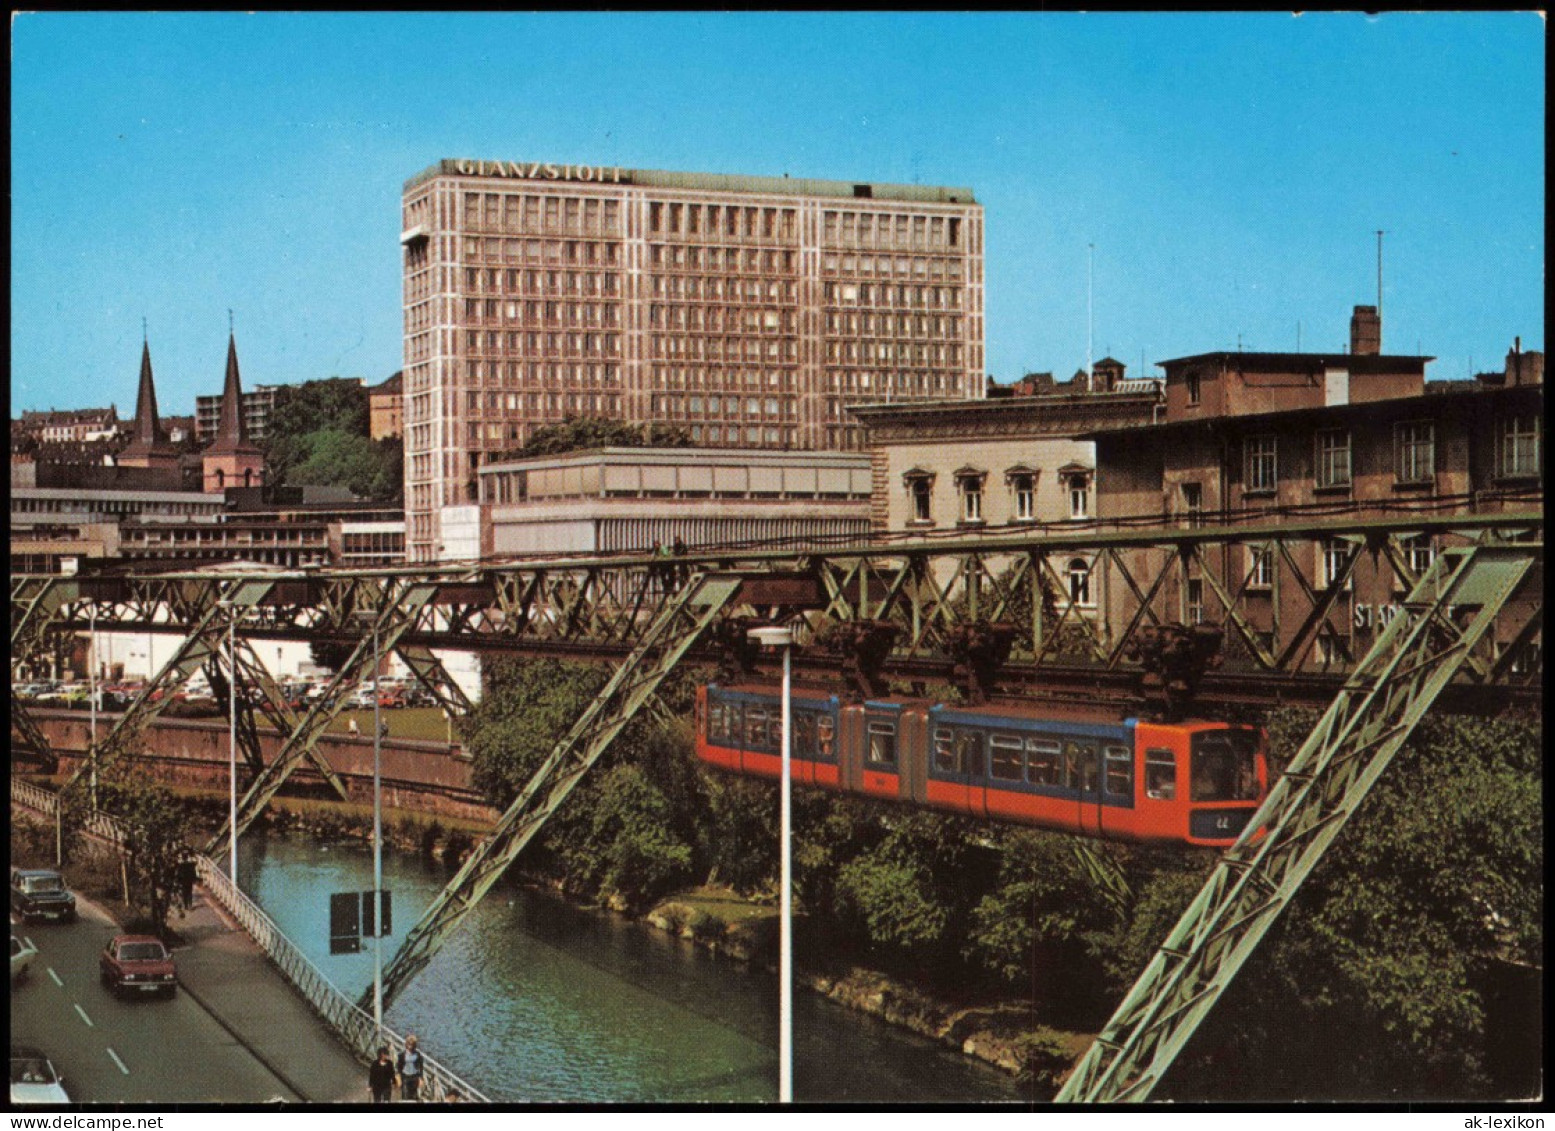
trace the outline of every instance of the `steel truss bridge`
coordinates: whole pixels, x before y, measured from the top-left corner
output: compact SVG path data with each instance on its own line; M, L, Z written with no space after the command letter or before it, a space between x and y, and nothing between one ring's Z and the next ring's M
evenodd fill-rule
M838 675L859 695L947 680L975 699L991 693L1112 700L1122 709L1179 710L1191 701L1326 702L1327 712L1065 1085L1059 1101L1144 1100L1425 712L1444 694L1467 704L1542 703L1538 667L1525 661L1542 634L1542 511L1107 531L1089 529L875 542L818 549L710 549L674 557L618 556L300 572L234 564L193 572L11 578L12 671L64 634L88 630L174 634L179 649L89 750L70 782L140 755L145 729L202 668L221 699L236 680L239 742L248 779L235 822L240 835L304 762L344 798L346 789L317 746L356 685L395 654L448 711L464 714L471 706L433 649L575 656L612 664L614 675L408 935L383 975L386 1004L421 970L676 666L689 656L752 670L745 627L778 619L795 627L799 663ZM252 645L262 639L329 640L351 651L317 702L294 711ZM1361 655L1346 631L1352 578L1361 566L1407 595ZM1200 578L1204 621L1217 622L1236 657L1215 669L1214 639L1180 626L1183 582ZM52 758L24 702L12 693L12 749ZM1254 593L1250 551L1286 564L1284 599ZM286 737L276 757L262 759L257 735L264 724ZM1301 564L1327 551L1329 584L1314 587ZM225 823L206 850L222 853L234 829ZM1412 552L1423 535L1437 548L1427 564Z

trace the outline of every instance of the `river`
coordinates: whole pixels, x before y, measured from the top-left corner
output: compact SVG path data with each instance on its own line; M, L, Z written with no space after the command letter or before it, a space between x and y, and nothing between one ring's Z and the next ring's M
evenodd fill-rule
M777 977L619 917L579 910L549 895L499 883L391 1006L384 1021L400 1033L417 1033L424 1049L497 1100L542 1102L632 1103L771 1102L777 1095ZM921 1104L1017 1101L1023 1097L1011 1077L920 1038L796 989L794 1027L796 1102ZM373 983L372 943L359 955L328 954L328 895L371 888L372 856L362 845L254 835L240 841L239 884L339 988L354 998ZM384 858L384 881L393 898L394 936L384 941L385 964L449 875L416 857L392 853Z

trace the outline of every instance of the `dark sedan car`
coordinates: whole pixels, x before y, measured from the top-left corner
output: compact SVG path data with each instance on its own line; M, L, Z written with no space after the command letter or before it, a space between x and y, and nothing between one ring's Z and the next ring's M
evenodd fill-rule
M76 918L76 901L59 872L53 870L13 868L10 877L10 910L24 922L47 919L69 922Z

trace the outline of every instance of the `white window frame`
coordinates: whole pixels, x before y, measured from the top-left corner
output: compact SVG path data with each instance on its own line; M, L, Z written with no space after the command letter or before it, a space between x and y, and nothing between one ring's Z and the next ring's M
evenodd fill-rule
M1398 422L1395 426L1395 469L1396 481L1400 484L1429 484L1434 482L1436 469L1435 459L1436 449L1435 423L1429 420Z
M1326 538L1318 546L1321 588L1326 589L1332 588L1338 573L1342 571L1344 562L1348 561L1352 550L1351 544L1340 538ZM1346 591L1350 590L1352 578L1347 578L1344 587Z
M986 472L963 470L955 475L959 506L959 522L964 525L982 525L985 521L983 510L984 492Z
M1247 590L1267 590L1273 588L1274 568L1274 549L1271 544L1264 545L1247 545L1249 563L1246 586Z
M1277 437L1271 433L1245 437L1243 442L1244 458L1244 471L1243 490L1245 494L1272 494L1277 491L1278 481Z
M1353 483L1352 440L1350 429L1324 429L1317 432L1314 439L1315 456L1314 463L1314 486L1318 489L1349 488ZM1342 461L1342 471L1339 465Z
M904 479L908 495L908 524L922 526L933 525L935 521L933 515L933 496L934 474L921 471L913 471L905 474ZM920 500L923 504L920 512Z
M1498 472L1502 478L1530 478L1540 476L1542 468L1542 417L1536 412L1529 414L1514 414L1503 417L1498 435L1499 447Z
M1095 607L1090 585L1092 564L1081 558L1076 557L1069 560L1066 566L1066 579L1068 583L1068 593L1070 604L1076 607L1086 608Z

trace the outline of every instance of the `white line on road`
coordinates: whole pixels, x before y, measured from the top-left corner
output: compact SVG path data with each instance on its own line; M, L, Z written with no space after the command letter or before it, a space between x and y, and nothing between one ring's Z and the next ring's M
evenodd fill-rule
M86 1024L90 1027L96 1028L94 1024L79 1004L75 1004L74 1008Z
M52 967L46 967L47 972L51 978L58 986L62 987L64 984Z
M109 1046L106 1051L124 1075L129 1075L130 1071L113 1049Z

